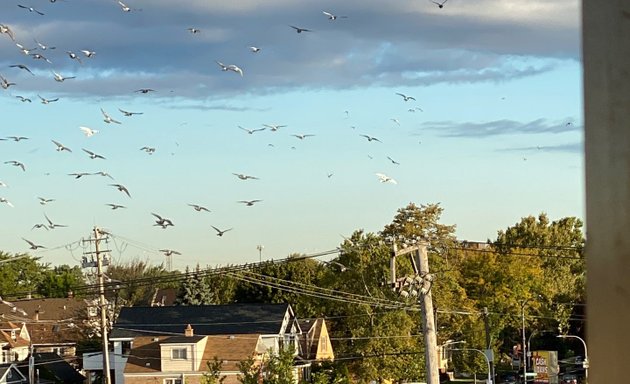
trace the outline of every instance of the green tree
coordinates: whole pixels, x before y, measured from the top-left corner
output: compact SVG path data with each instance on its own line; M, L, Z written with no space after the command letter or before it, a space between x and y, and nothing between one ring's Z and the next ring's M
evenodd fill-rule
M21 298L38 291L38 287L42 281L44 272L48 269L48 265L38 263L39 258L31 256L27 254L18 254L12 255L4 252L0 252L0 261L11 259L15 259L10 261L0 263L0 296L7 298Z
M113 283L121 282L120 287L117 291L119 304L131 306L148 304L156 289L171 287L175 284L167 282L172 273L164 269L163 265L152 266L145 261L135 259L128 262L119 264L113 264L107 267L106 275L110 278ZM165 279L166 282L160 282Z
M293 373L295 352L293 348L281 348L276 355L269 349L266 360L263 363L263 384L294 384L294 375Z
M202 272L198 264L193 272L186 268L185 280L181 284L176 300L176 305L206 305L215 304L214 293L209 286L207 278Z
M207 361L207 372L204 372L201 381L202 384L222 384L227 377L221 374L222 363L216 355L212 360Z
M261 373L260 366L253 357L251 357L238 363L239 372L238 379L242 384L259 384L259 378L261 377Z
M59 266L56 266L52 269L45 270L42 274L42 278L37 288L38 294L47 298L59 298L68 297L69 293L74 291L75 288L85 284L83 273L80 267L78 266L71 267L67 265L63 265Z

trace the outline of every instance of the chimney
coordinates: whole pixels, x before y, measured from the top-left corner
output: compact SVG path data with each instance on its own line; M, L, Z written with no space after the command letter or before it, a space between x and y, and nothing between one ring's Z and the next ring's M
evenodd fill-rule
M192 337L194 333L193 334L193 329L190 324L188 324L185 330L184 336L185 335L187 337Z
M38 321L39 321L39 310L36 310L33 316L33 320Z

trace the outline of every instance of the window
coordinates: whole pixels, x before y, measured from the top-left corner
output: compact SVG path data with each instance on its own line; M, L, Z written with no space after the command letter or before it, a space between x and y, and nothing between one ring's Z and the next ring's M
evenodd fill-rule
M321 350L323 353L328 352L328 344L327 339L325 336L321 336L320 340Z
M164 384L182 384L182 380L180 379L176 379L170 378L168 379L164 379Z
M171 358L175 360L186 360L187 358L187 352L186 348L173 348L171 351Z

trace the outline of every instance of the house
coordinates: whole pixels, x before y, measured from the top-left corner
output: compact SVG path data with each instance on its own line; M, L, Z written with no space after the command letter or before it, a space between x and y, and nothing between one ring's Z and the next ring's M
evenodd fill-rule
M187 383L193 383L206 369L205 362L217 356L223 363L222 374L235 379L238 370L236 366L237 362L250 357L260 360L265 352L277 353L282 347L293 347L297 356L301 351L299 337L301 330L291 306L287 304L234 304L230 305L186 306L126 307L121 310L109 338L113 345L113 350L109 355L110 367L114 372L113 384L131 381L135 383L155 382L177 384L185 377ZM102 371L102 353L83 355L84 370L95 375ZM296 371L296 377L308 376L309 363L304 363ZM188 337L185 329L190 329L193 335Z
M33 358L33 376L37 383L68 384L81 384L85 382L85 377L79 373L76 369L61 356L55 353L34 353ZM22 365L18 368L24 377L29 377L29 365Z
M15 323L27 323L30 340L34 347L36 352L54 352L64 356L75 356L76 346L79 341L94 334L93 330L99 319L96 306L87 300L76 298L47 298L45 299L27 299L10 302L0 301L0 317Z
M314 320L303 320L299 321L300 327L302 329L302 333L300 337L300 342L302 350L302 358L313 361L330 361L334 360L334 353L325 320L322 318L318 318Z
M17 325L11 322L5 321L0 323L0 364L8 363L25 360L28 356L30 343L30 336L25 324Z
M24 384L29 383L27 379L18 369L15 363L10 364L0 364L0 384Z

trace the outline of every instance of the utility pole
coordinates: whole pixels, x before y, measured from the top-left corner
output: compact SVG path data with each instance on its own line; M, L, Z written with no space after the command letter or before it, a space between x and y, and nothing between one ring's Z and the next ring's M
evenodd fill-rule
M523 301L522 304L522 345L523 369L523 382L527 384L527 352L526 348L525 325L525 306L527 301Z
M397 284L395 268L395 257L414 252L417 258L412 258L412 264L422 282L422 288L419 294L419 300L421 307L421 312L423 333L425 344L425 358L426 384L439 384L439 369L438 365L439 357L437 351L437 340L431 289L431 284L432 278L429 272L428 253L427 249L428 245L426 242L421 242L416 245L408 247L398 251L396 243L394 241L392 259L390 263L392 280L391 283L394 288ZM429 282L429 288L425 288L425 282Z
M96 256L96 261L93 256L90 261L85 255L83 258L83 268L92 267L97 267L97 274L99 290L99 303L101 315L101 328L102 340L103 362L103 384L111 384L108 341L107 316L107 304L104 292L104 278L103 267L110 264L108 260L103 260L102 255L111 252L108 250L100 250L100 241L104 239L100 237L101 233L98 227L94 227L93 232L94 238L86 241L94 241L94 252L87 252L84 254L90 254Z
M493 359L494 361L494 356L491 341L490 329L489 318L489 313L487 307L484 307L483 310L484 321L486 341L486 348L485 353L488 359L490 375L492 382L495 382L495 373Z

